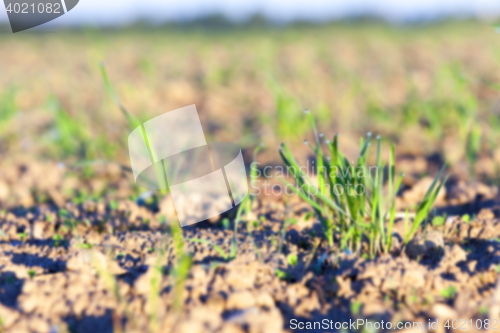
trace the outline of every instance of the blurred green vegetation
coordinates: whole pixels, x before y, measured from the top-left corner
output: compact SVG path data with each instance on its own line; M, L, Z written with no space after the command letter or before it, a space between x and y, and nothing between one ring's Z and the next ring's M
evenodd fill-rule
M7 153L33 148L37 156L71 162L115 160L128 165L127 143L129 125L109 96L100 76L99 62L104 61L110 78L122 103L133 116L143 120L189 104L196 104L209 139L237 141L248 149L261 142L277 147L279 142L298 143L310 135L302 111L310 108L317 118L319 132L340 132L347 150L356 151L358 137L367 131L372 131L396 142L401 154L438 154L452 166L467 165L469 176L488 172L476 167L484 157L496 162L500 125L498 98L500 48L494 27L480 22L445 22L419 26L393 26L378 22L364 21L318 25L298 24L276 27L263 24L258 17L243 27L202 22L189 26L168 26L153 28L138 24L129 28L98 30L92 28L48 34L0 35L0 132L0 150ZM279 160L277 154L263 157L268 162Z

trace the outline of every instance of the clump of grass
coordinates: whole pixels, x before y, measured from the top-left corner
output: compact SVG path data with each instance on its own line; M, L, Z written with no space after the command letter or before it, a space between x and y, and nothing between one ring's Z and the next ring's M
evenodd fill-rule
M306 111L314 132L315 145L305 141L312 149L316 158L317 174L318 179L316 185L311 179L300 167L287 145L282 144L279 152L284 162L295 182L295 186L284 179L280 180L303 199L311 205L323 229L327 241L331 248L334 243L335 235L339 235L340 247L361 254L362 240L366 237L369 241L368 253L372 257L381 250L387 253L391 250L392 240L392 229L396 214L395 200L402 180L403 173L396 178L395 169L395 147L391 144L388 167L387 191L384 191L384 172L385 164L382 160L381 143L381 137L376 137L376 164L369 167L367 162L369 149L371 145L371 134L368 132L366 139L361 139L359 156L353 164L340 152L338 145L338 135L334 136L332 141L323 138L323 134L318 134L314 118L310 112ZM444 166L443 166L418 207L411 227L405 238L405 244L412 238L428 215L442 186L446 180L440 181ZM322 150L325 145L326 153Z

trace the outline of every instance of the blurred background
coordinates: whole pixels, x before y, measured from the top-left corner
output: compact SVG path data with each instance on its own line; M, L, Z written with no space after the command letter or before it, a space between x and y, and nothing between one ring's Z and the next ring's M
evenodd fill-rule
M394 0L339 0L335 1L321 0L314 0L310 1L298 0L293 2L282 0L240 0L236 1L226 0L172 0L168 1L154 0L111 0L104 2L97 0L82 0L78 5L78 10L65 17L44 26L44 28L55 26L95 25L104 26L129 24L141 20L154 24L161 24L167 22L184 22L207 17L221 15L234 22L242 22L255 15L261 15L276 23L284 23L299 20L303 20L317 23L333 20L363 17L372 17L400 23L427 21L452 17L457 18L473 18L490 19L496 17L500 12L500 2L493 0L444 0L440 1L426 0L419 1L415 0L400 1ZM7 21L7 15L2 11L0 20Z
M475 179L498 183L500 116L499 97L500 77L500 45L496 19L500 14L500 2L487 0L399 1L392 0L370 1L263 1L133 0L111 1L83 0L71 12L45 25L16 34L10 33L6 12L0 9L0 169L0 201L4 202L31 204L45 199L38 189L51 187L41 184L45 169L69 169L67 185L54 184L63 195L84 197L131 186L132 179L128 173L121 185L109 186L109 174L99 181L98 165L114 165L126 170L129 164L126 140L130 131L127 121L105 89L100 66L103 62L115 93L130 113L142 120L191 104L196 104L208 139L238 143L245 148L247 163L254 147L262 142L266 148L259 161L264 164L280 164L276 150L281 142L287 142L303 160L311 153L302 142L312 134L303 112L307 107L319 121L321 131L329 138L339 132L341 149L356 156L360 138L368 131L382 135L385 150L392 142L396 143L401 168L418 177L434 172L446 161L457 179ZM22 194L14 185L22 174L29 174L34 169ZM74 185L89 180L88 187Z

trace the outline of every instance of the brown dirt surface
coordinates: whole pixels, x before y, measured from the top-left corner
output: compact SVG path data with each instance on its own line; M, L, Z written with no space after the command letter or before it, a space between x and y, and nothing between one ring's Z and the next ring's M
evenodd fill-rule
M401 242L404 229L403 218L396 219L393 248L392 255L379 255L373 260L328 248L320 239L321 227L314 217L308 217L309 207L294 197L286 204L281 197L273 199L259 197L248 220L245 216L237 232L238 250L235 260L227 261L210 245L191 242L194 237L213 241L229 254L235 216L227 215L231 225L225 229L221 220L207 221L184 229L184 251L192 255L193 264L180 296L175 296L175 279L171 278L177 258L170 234L170 223L176 223L168 196L160 200L155 209L127 199L108 201L87 201L77 204L67 202L62 189L72 179L68 172L52 165L46 167L54 173L34 182L43 166L32 167L21 163L6 168L8 172L22 172L17 178L31 183L32 192L23 193L8 185L4 191L12 191L15 201L36 202L36 196L46 192L48 200L31 208L7 207L0 215L2 238L0 245L0 316L4 330L11 332L112 332L120 327L129 332L144 332L158 329L162 332L285 332L291 319L309 321L357 319L404 321L457 318L486 319L500 317L500 287L498 283L500 225L494 191L482 184L468 185L460 182L442 194L439 210L448 207L475 207L476 217L466 222L458 215L450 214L443 225L426 227L404 249ZM102 173L105 186L119 188L122 181L119 172L105 169ZM428 181L423 179L402 192L401 200L411 201ZM294 222L287 226L279 254L280 234L287 213ZM151 296L158 267L161 267L158 298ZM175 297L181 297L181 308L174 307ZM297 263L290 264L288 256L297 256ZM158 252L161 247L168 249L164 257ZM123 197L131 190L123 185ZM69 219L77 221L75 227L68 224ZM277 277L276 268L284 274ZM81 183L81 187L92 185Z

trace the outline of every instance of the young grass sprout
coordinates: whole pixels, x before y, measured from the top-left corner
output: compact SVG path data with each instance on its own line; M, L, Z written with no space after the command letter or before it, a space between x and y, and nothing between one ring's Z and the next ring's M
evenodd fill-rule
M101 73L106 89L111 97L122 113L125 117L127 121L128 126L131 131L140 126L142 131L149 154L154 161L159 160L153 156L157 156L157 154L147 139L146 132L143 123L129 112L120 101L115 92L109 80L105 67L102 62L100 66L101 70ZM157 163L153 164L157 183L159 185L160 191L159 189L160 194L168 194L169 192L168 184L166 184L166 189L162 189L165 184L164 178L164 174L162 169Z
M315 156L317 171L317 183L315 184L311 179L301 168L286 145L281 144L280 155L296 184L292 184L282 178L281 181L303 199L311 205L322 227L329 246L333 247L335 236L338 236L341 249L348 249L360 254L364 238L368 240L368 254L372 257L382 251L386 253L390 252L392 244L392 230L396 215L396 197L402 181L403 173L396 178L395 169L395 147L391 145L388 164L388 171L387 190L384 192L384 174L385 164L382 160L381 143L381 137L376 137L376 165L368 166L368 154L371 143L371 133L368 133L366 139L361 139L359 156L352 165L338 147L338 135L334 136L332 141L324 140L318 134L314 118L310 112L306 112L314 132L315 142L314 146L306 142L311 148ZM446 179L440 181L444 166L443 166L418 207L410 230L405 236L405 244L414 236L422 223L427 218L439 192ZM326 153L322 150L326 146Z
M192 259L190 255L184 251L184 241L181 228L177 223L173 223L171 229L172 236L176 255L176 263L173 271L174 283L174 287L173 294L174 292L173 305L174 311L180 311L182 306L182 294L184 289L185 283L190 271L192 263Z

